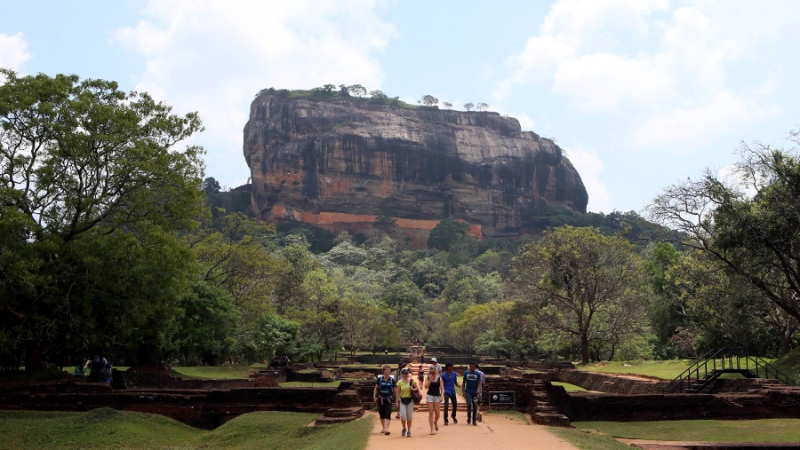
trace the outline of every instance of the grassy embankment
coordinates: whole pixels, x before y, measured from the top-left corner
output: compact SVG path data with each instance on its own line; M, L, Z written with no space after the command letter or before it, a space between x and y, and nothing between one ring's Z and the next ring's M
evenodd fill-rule
M692 360L641 360L637 361L618 361L606 362L599 364L585 364L587 365L575 364L579 370L594 372L623 374L640 375L671 380L678 376L692 364Z
M582 430L595 430L614 437L662 440L678 440L724 442L800 442L800 419L764 419L760 420L731 420L727 421L713 420L690 420L646 422L574 422L573 425Z
M375 418L370 417L350 423L339 425L315 427L308 425L317 418L317 414L281 412L259 412L242 415L212 431L193 428L162 416L101 408L86 413L15 411L0 411L0 449L84 449L103 448L126 449L195 449L199 448L220 449L301 449L348 450L365 448Z

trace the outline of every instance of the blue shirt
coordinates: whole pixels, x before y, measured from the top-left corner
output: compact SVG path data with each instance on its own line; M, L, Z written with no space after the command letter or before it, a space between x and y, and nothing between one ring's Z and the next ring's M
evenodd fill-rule
M444 390L445 394L456 395L455 387L455 383L458 375L454 370L450 375L446 371L441 374L441 378L444 383Z
M463 381L462 385L465 392L471 394L476 394L480 385L481 381L481 377L478 371L473 372L469 370L464 372Z

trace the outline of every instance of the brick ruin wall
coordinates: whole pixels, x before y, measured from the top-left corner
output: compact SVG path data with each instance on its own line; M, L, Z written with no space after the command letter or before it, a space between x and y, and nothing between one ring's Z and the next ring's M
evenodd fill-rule
M590 393L570 393L567 397L566 402L558 405L560 411L572 421L638 421L718 419L723 420L742 419L787 418L800 418L800 389L765 389L758 393L750 394L646 394L635 395Z
M214 428L239 415L257 411L291 411L325 413L335 404L335 399L340 390L336 388L294 388L254 387L256 382L250 382L250 387L222 387L231 384L222 379L213 387L190 388L197 380L185 380L175 379L169 387L155 386L120 389L113 389L107 385L74 380L9 386L0 386L0 409L12 410L65 411L81 412L103 407L131 411L160 414L199 428ZM237 384L249 380L237 380ZM184 387L180 384L188 381Z

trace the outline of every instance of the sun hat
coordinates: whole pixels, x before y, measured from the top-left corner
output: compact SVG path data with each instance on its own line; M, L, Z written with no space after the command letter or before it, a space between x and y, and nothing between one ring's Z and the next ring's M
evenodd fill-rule
M434 357L429 360L432 362L438 362L436 357Z

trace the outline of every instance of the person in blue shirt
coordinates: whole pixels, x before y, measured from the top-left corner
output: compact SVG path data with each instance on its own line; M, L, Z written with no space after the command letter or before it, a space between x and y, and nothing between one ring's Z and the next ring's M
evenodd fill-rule
M462 380L462 388L465 395L467 406L467 424L471 423L477 427L478 409L478 404L476 398L481 396L482 384L482 378L481 374L477 369L477 363L472 362L469 366L469 370L465 371Z
M448 416L448 410L449 404L451 401L453 406L452 415L452 419L454 424L458 423L456 416L457 408L457 400L455 388L459 386L458 379L458 374L453 369L453 363L448 362L445 366L445 371L440 375L444 385L444 424L445 426L449 425Z

